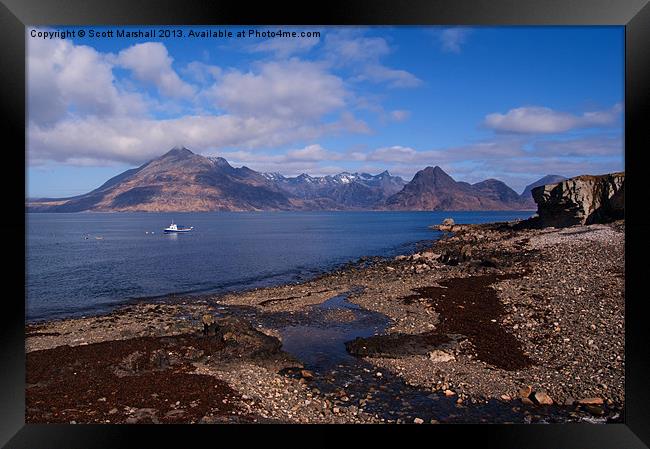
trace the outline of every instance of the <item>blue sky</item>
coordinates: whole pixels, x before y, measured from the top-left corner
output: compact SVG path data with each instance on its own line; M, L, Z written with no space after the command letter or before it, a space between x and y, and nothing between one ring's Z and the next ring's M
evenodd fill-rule
M28 64L27 194L31 197L64 197L84 193L102 184L106 179L163 154L175 145L183 145L199 154L225 156L233 165L294 176L304 172L314 175L335 174L342 171L390 172L410 180L415 172L429 165L439 165L457 180L473 182L496 177L520 192L527 184L549 173L570 176L623 170L624 28L612 27L262 27L258 30L319 31L320 37L272 38L189 38L189 30L205 31L208 27L168 27L182 32L184 37L163 39L89 38L90 30L107 31L119 28L75 27L66 29L86 32L86 38L44 39L27 34ZM34 31L57 31L65 28L38 28ZM234 33L251 27L227 27ZM129 27L135 29L157 30L161 27Z

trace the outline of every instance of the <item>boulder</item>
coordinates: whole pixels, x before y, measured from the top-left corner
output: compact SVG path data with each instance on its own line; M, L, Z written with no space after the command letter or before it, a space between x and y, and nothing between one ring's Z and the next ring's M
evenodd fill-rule
M436 226L438 230L447 232L451 231L455 223L453 219L451 218L445 218L440 225Z
M518 393L520 398L527 398L531 395L532 391L532 387L530 386L525 386L520 389L519 389Z
M585 175L572 178L558 183L541 186L532 189L533 198L537 204L538 222L545 227L561 227L599 223L604 223L624 218L624 188L625 176L624 172L595 176Z
M221 353L237 357L260 358L271 357L280 355L281 351L281 341L274 337L264 334L253 327L248 321L241 318L229 316L216 321L216 338L225 344L225 346Z
M552 405L553 401L549 395L543 391L538 391L534 393L533 398L537 404L542 405Z
M455 357L454 355L444 351L440 350L434 350L429 353L429 358L432 362L437 363L443 363L453 361L455 361Z

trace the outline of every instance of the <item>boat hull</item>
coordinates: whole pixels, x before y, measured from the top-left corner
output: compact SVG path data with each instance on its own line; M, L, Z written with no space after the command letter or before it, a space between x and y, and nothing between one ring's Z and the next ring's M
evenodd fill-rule
M190 229L186 229L188 230L164 230L164 233L170 234L175 233L187 233L193 231Z

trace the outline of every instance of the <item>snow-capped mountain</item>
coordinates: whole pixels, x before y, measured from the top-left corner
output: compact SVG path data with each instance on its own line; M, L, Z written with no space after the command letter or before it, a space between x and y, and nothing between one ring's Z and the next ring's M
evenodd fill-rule
M276 173L263 173L265 178L275 183L278 188L294 197L306 200L331 200L346 208L369 208L382 201L400 190L404 186L405 182L402 178L391 175L386 171L377 175L372 175L365 173L352 173L344 172L331 176L314 177L304 173L295 177L286 177Z

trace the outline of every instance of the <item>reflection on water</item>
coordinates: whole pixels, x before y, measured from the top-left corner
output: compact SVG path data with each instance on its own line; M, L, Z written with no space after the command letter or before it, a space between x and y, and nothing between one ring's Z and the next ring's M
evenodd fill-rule
M348 302L346 295L338 295L314 307L312 314L320 316L321 320L311 319L308 325L295 325L284 327L279 330L283 340L283 349L316 370L324 370L343 362L351 363L356 359L346 351L344 343L357 337L367 337L382 333L388 325L390 320L385 316L362 308L355 304Z

